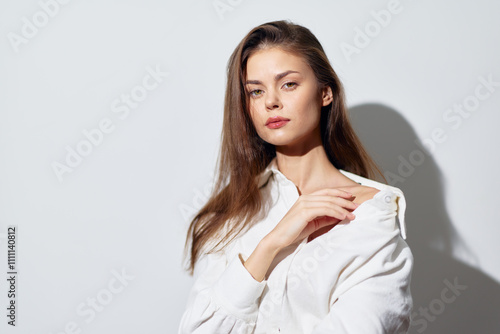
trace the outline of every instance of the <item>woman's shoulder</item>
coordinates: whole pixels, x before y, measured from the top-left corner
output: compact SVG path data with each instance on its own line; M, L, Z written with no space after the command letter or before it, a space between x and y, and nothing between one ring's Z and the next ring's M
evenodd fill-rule
M402 196L404 195L401 189L387 184L364 177L342 169L338 169L342 174L357 183L357 185L352 185L353 189L357 189L360 193L360 195L368 196L372 195L372 197L380 191L390 191L398 194Z
M363 185L358 185L360 184L356 185L340 187L338 189L350 192L351 193L355 196L354 201L355 203L360 204L375 197L375 195L381 191L381 189L369 186Z
M406 240L406 225L405 221L406 201L404 193L400 188L393 186L367 178L361 176L341 169L339 171L352 180L359 184L354 186L353 187L352 192L357 197L353 200L360 205L365 202L368 202L385 212L396 212L396 216L400 227L401 236ZM355 191L359 191L359 195L356 195Z

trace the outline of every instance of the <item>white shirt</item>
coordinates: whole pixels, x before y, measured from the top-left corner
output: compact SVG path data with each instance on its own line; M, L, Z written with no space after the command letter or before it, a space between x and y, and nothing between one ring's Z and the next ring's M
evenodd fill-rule
M404 216L406 201L400 189L339 169L341 173L358 183L381 190L373 198L364 202L353 211L356 218L350 222L346 219L327 232L308 242L306 238L285 248L276 256L264 280L259 282L253 278L243 264L259 243L280 221L299 197L296 186L279 171L275 157L259 177L259 184L264 195L272 196L273 204L267 216L230 243L224 252L203 255L198 261L193 275L194 281L180 325L178 333L218 334L233 333L327 334L406 333L409 327L413 302L410 290L410 283L414 259L406 240Z

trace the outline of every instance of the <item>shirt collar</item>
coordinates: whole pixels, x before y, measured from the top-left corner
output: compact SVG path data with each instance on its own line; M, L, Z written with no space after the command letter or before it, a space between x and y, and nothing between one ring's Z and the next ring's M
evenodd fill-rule
M272 174L280 174L284 176L279 170L277 164L277 160L276 155L269 163L264 170L259 176L259 188L267 182L269 178ZM364 184L367 179L356 174L352 173L349 172L342 169L337 169L341 172L348 177L354 180L355 182ZM377 186L378 189L381 189L380 186ZM376 181L370 180L368 181L372 182Z
M276 155L269 163L264 170L259 176L259 188L263 186L267 182L269 178L272 174L279 174L286 178L279 170L277 164L277 160ZM356 174L346 171L342 169L337 169L342 173L356 182L362 184L366 184L366 180L370 183L377 183L377 185L372 185L381 190L384 185L378 182L371 180L365 178Z
M259 176L259 180L258 184L259 188L263 186L269 179L272 174L281 173L278 168L277 163L277 159L275 156L270 162L266 168L264 170Z

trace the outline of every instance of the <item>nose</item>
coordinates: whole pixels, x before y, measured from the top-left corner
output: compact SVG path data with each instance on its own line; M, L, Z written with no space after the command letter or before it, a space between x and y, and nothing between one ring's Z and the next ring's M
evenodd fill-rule
M281 109L282 107L282 105L279 97L277 93L273 91L269 91L266 97L266 101L265 102L267 111L268 110Z

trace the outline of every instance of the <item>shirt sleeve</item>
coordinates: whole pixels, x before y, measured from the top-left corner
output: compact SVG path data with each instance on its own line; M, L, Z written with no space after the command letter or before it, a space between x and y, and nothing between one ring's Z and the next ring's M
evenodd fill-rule
M186 308L182 316L178 334L208 334L215 333L219 334L232 333L238 334L253 333L258 315L258 300L267 284L267 279L260 282L256 281L244 266L245 256L239 253L228 262L224 253L218 253L204 254L199 260L195 268L194 275L195 282L190 292Z
M394 213L389 212L377 217L372 216L359 221L355 227L356 233L356 240L351 240L356 246L344 255L351 259L350 264L340 275L331 299L329 313L314 327L312 334L334 333L339 334L354 334L361 333L382 334L407 333L410 326L413 303L410 288L414 259L411 250L396 228Z

